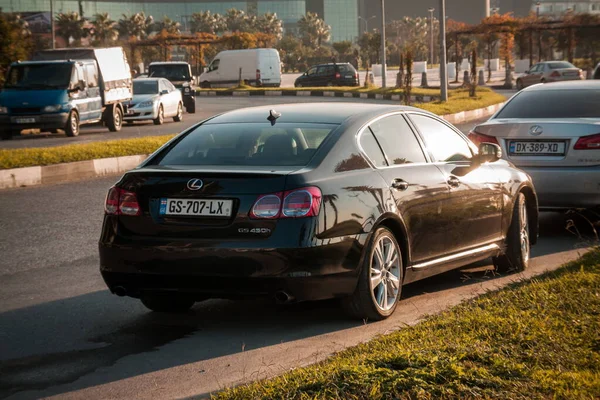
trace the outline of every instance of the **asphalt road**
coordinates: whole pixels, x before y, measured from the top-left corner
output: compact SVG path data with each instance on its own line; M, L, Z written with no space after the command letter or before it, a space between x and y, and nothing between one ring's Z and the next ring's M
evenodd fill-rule
M101 227L103 202L107 190L118 177L111 177L64 184L0 191L0 397L27 399L46 397L65 398L185 398L205 395L224 387L275 374L320 360L332 353L419 320L468 298L519 279L518 275L498 276L491 273L489 262L480 263L475 270L455 271L405 287L402 303L392 317L384 322L366 324L346 319L333 301L300 304L282 309L265 300L239 301L211 300L197 304L191 312L183 315L161 315L148 312L137 300L113 296L106 289L98 272L97 242ZM558 214L543 214L540 243L533 250L532 268L523 276L530 276L555 267L578 256L581 248L589 246L591 237L582 218ZM573 228L566 229L571 218L582 237L577 237Z
M274 109L279 104L306 102L356 102L356 99L348 98L306 97L274 97L255 96L251 97L197 97L197 112L193 114L184 114L184 121L177 123L170 120L158 127L151 122L138 122L130 126L124 125L120 132L110 132L102 126L82 126L79 137L67 138L64 133L53 134L47 133L22 135L10 141L0 141L0 149L39 147L49 147L70 144L78 144L115 139L145 137L178 133L210 116L239 108L263 105L274 105ZM364 102L390 104L390 101L380 100L360 100ZM515 91L501 91L501 93L508 97L515 93ZM459 128L472 127L476 122L460 125Z

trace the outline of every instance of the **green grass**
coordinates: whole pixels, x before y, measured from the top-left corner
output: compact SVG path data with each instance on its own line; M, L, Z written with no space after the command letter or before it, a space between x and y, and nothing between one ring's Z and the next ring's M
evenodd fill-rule
M111 141L69 145L45 148L36 148L0 150L0 169L4 169L63 163L111 157L151 153L173 136L171 135L164 136L148 137L133 139L111 140ZM445 103L437 102L412 104L439 115L450 114L484 107L504 101L504 97L487 88L479 88L475 98L470 98L466 89L449 90L449 101ZM424 94L418 92L412 94L419 95Z
M82 144L77 144L45 148L7 149L0 150L0 169L4 169L63 163L113 157L151 153L175 135L158 136L130 139L115 140Z
M441 398L557 399L593 399L600 395L600 248L596 249L561 269L484 295L417 324L344 351L319 364L295 370L279 377L224 391L216 395L215 399L433 399Z

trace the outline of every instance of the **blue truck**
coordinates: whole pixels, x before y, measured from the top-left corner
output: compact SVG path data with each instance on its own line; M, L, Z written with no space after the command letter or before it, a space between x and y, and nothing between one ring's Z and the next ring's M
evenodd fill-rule
M67 136L78 136L82 124L102 123L111 131L120 131L127 106L133 95L131 71L122 47L110 48L82 48L47 50L37 52L31 61L20 61L11 63L4 86L0 92L0 138L7 140L27 129L37 129L54 133L60 129L65 131Z

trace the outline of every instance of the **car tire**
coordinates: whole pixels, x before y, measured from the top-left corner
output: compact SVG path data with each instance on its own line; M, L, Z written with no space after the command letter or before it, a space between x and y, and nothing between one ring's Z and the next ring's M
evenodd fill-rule
M181 103L179 103L178 106L177 110L177 114L173 117L173 120L176 122L181 122L183 119L183 107Z
M517 79L516 84L516 89L520 91L521 90L524 88L523 83L521 79Z
M200 84L201 88L205 88L206 89L211 88L211 86L210 82L206 81L204 81Z
M195 302L194 298L175 294L168 293L166 294L149 294L141 296L141 301L143 305L152 311L166 313L178 313L188 311L193 306Z
M157 119L156 117L153 121L154 125L162 125L164 121L164 109L162 105L163 104L159 105Z
M68 137L74 137L79 135L79 118L78 114L76 110L71 110L68 116L66 125L65 126L65 132Z
M375 232L365 250L365 254L356 289L352 295L342 300L342 305L345 311L351 316L359 319L376 321L385 319L393 313L401 296L404 273L401 249L393 233L385 227L380 227ZM387 297L392 293L392 301ZM384 265L381 265L382 260Z
M529 223L526 199L524 193L519 193L516 200L510 225L506 240L506 249L503 255L493 258L493 263L497 271L501 273L520 272L526 270L529 264L530 252L530 238Z
M547 82L546 81L543 77L540 82L543 84Z
M113 105L107 115L106 123L110 132L116 132L120 131L122 126L123 120L123 114L121 109L118 105Z
M5 131L0 131L0 139L3 140L12 140L13 138L13 132L9 130Z

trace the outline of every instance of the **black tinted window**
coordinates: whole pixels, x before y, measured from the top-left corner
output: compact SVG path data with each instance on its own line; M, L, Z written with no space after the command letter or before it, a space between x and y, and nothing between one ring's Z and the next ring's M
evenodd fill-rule
M600 90L583 90L574 89L570 90L559 90L527 91L521 92L500 111L496 118L596 118L600 117Z
M377 167L383 167L387 166L387 162L375 138L370 130L366 129L362 134L360 138L360 144L362 148L367 156L373 163Z
M188 134L163 155L158 165L217 165L266 166L306 166L322 143L337 126L330 124L307 124L279 123L273 126L268 123L239 124L206 124L200 126Z
M427 162L419 143L413 133L409 125L401 115L394 115L375 121L370 126L386 156L389 164L394 165L412 163Z
M466 140L445 124L430 117L422 115L412 114L411 118L414 122L424 138L426 146L431 153L435 161L440 162L464 161L472 158L472 154L469 146Z

